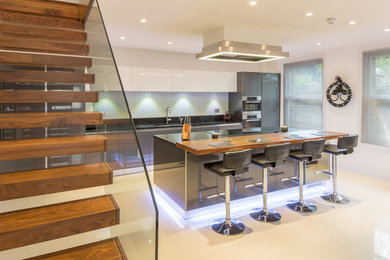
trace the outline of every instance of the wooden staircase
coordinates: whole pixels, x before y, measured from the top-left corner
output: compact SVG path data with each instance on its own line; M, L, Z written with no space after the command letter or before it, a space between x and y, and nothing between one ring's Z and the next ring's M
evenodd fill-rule
M95 75L84 72L94 64L88 56L89 48L83 22L89 7L85 5L81 5L52 0L0 0L0 138L0 163L25 163L48 161L48 158L106 152L108 146L106 136L85 134L85 125L103 125L102 112L86 112L83 105L81 110L58 110L56 106L70 106L74 103L99 102L98 92L75 91L74 86L89 84L95 84ZM0 213L0 252L3 251L109 227L120 224L119 207L111 194L102 196ZM5 172L0 164L0 201L12 200L106 185L113 184L113 173L109 165L103 161L96 163L90 163L57 167L46 166L37 170L33 164L29 170L15 171L12 167ZM118 237L32 258L33 259L127 259ZM49 135L73 127L80 127L59 136ZM26 134L21 137L11 133L20 131Z

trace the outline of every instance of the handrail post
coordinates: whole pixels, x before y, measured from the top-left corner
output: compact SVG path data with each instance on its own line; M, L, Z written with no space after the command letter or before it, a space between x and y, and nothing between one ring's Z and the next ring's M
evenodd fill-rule
M84 14L84 17L82 18L82 22L84 25L87 20L92 8L93 4L95 0L89 0L89 3Z

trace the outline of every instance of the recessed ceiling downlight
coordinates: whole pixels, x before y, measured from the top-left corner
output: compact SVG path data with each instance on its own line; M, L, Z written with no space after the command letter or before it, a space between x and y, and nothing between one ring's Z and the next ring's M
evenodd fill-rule
M313 16L313 13L309 12L305 14L307 15L305 16L311 17L309 16Z
M390 28L386 28L385 30L384 28L384 32L390 32Z
M316 44L317 46L321 46L323 44L321 42L317 42Z
M146 23L147 21L147 19L143 18L141 19L140 20L141 23Z
M349 24L351 25L355 25L356 23L356 21L350 21Z
M248 3L252 6L253 6L257 5L257 1L251 1Z
M127 38L125 36L121 36L120 38L121 40L125 40Z

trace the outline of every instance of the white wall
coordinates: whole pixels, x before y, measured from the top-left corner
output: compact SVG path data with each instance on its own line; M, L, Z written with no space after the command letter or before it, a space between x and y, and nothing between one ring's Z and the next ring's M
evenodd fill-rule
M343 132L352 134L354 133L361 134L362 96L362 84L363 78L362 59L362 55L364 51L379 49L390 48L390 43L376 43L368 45L363 45L347 46L338 48L330 49L304 56L296 57L277 62L273 62L273 66L279 66L279 72L282 72L284 63L294 62L322 58L324 63L323 79L324 77L323 122L324 130ZM347 156L338 156L339 167L344 169L390 180L390 147L384 147L370 144L360 143L355 153ZM335 108L328 103L325 97L325 92L327 88L334 80L336 76L340 76L344 81L350 85L353 95L351 102L345 108Z

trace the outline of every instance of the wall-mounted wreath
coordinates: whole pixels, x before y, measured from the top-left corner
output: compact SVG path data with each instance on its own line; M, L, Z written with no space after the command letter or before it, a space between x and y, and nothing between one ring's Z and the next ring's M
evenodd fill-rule
M336 107L341 107L345 106L351 101L352 97L352 93L351 89L348 84L342 81L341 77L337 76L335 78L335 82L332 83L328 88L326 94L327 99L330 104Z

